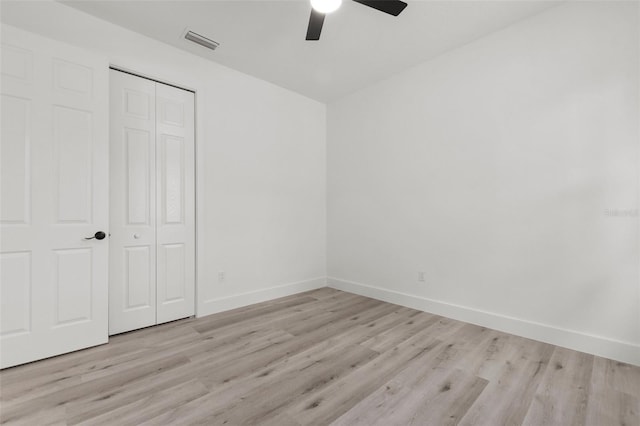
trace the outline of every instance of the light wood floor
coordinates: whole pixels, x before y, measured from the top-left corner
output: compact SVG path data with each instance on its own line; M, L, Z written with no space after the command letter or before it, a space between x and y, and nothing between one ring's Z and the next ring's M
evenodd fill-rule
M325 288L202 318L184 320L113 337L109 344L1 371L1 422L34 425L54 424L165 425L209 424L334 425L553 425L640 426L640 368L359 296Z

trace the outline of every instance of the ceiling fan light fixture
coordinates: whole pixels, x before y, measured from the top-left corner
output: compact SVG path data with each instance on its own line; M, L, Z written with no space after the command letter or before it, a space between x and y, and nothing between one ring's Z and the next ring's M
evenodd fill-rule
M315 11L320 13L327 14L335 11L341 6L342 0L311 0L311 5Z

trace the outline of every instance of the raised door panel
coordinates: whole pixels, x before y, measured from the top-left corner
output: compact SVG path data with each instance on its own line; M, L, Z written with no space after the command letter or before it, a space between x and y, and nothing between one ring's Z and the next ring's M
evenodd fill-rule
M53 298L55 318L54 326L66 326L81 322L86 322L92 320L92 283L93 279L92 268L92 249L88 247L79 249L62 249L54 251L55 259L55 297Z
M184 225L185 201L185 181L186 177L185 162L185 142L183 137L172 136L164 134L160 136L160 145L162 162L161 166L162 174L160 193L161 205L161 225Z
M170 98L166 98L159 96L157 104L159 113L158 122L161 125L168 125L168 126L184 128L187 118L185 114L185 100L174 96ZM174 90L180 90L179 88Z
M33 79L33 74L34 52L29 49L6 43L2 43L1 48L2 61L1 64L1 73L2 77L16 80L21 82L30 83Z
M97 101L95 87L95 71L91 68L82 63L82 58L78 57L62 57L57 55L52 58L52 75L51 79L53 103L63 105L73 105L77 108L83 110L90 110L93 103Z
M150 131L126 128L124 130L124 153L126 164L126 204L125 208L126 220L127 225L132 226L149 226L151 223L151 208L150 204L152 197L151 190L152 164L156 159L151 158L152 150L152 143Z
M5 337L28 333L31 333L32 279L31 267L32 269L31 252L26 251L22 252L7 252L0 254L0 279L4 282L12 281L12 285L2 285L1 291L2 305L2 310L0 310L0 336Z
M90 112L59 106L53 106L53 133L55 162L56 166L54 183L55 187L57 216L55 221L59 224L92 223L92 203L93 199L92 176L92 116Z
M2 144L0 148L0 194L2 202L0 206L0 222L5 225L16 224L27 225L31 219L30 209L31 191L31 155L30 132L31 125L30 100L1 94L1 132Z
M154 103L155 93L153 83L145 84L147 90L144 92L128 88L122 89L124 114L129 117L142 119L147 121L153 119L155 107ZM150 122L150 125L155 124ZM119 72L114 70L113 72Z
M159 268L164 277L164 285L160 287L159 292L160 299L164 305L184 301L186 293L185 266L185 246L181 243L175 244L164 244L159 247L158 260Z
M93 92L93 73L92 69L77 63L67 61L56 57L53 61L53 79L55 91L66 92L90 99Z
M154 293L155 282L151 282L152 271L155 267L151 254L152 250L150 246L125 247L125 277L124 281L125 287L125 303L124 310L127 311L151 308L155 310L155 300L151 298Z

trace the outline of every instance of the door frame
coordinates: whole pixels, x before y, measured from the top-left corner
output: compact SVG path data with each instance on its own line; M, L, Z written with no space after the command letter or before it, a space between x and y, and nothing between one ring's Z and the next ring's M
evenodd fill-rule
M162 78L151 76L110 62L109 69L125 73L130 75L170 86L179 89L194 93L194 184L195 188L194 201L194 232L195 248L194 312L195 317L200 317L198 298L201 268L200 267L200 254L204 252L204 248L200 245L204 243L204 239L199 238L199 230L200 223L204 223L204 203L200 204L200 199L204 199L204 177L201 172L205 167L199 162L203 161L204 155L197 155L201 152L200 141L200 129L198 117L199 105L200 100L198 94L198 90L179 83L172 82Z

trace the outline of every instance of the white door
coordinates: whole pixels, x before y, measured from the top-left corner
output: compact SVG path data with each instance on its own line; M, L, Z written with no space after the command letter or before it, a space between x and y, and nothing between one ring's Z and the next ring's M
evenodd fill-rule
M190 316L195 313L195 164L194 141L194 93L158 83L156 87L157 135L157 217L157 322L161 323Z
M111 70L111 277L110 281L109 332L114 334L193 315L195 311L195 199L194 174L194 93L121 72Z
M0 248L1 289L0 364L3 368L107 342L108 238L85 240L100 231L108 234L108 63L105 59L76 48L2 25L1 134L0 155L1 159L0 208L1 237Z
M111 232L110 247L109 331L109 335L156 324L156 168L155 82L116 71L110 71L110 173L111 179L110 194L110 228Z

